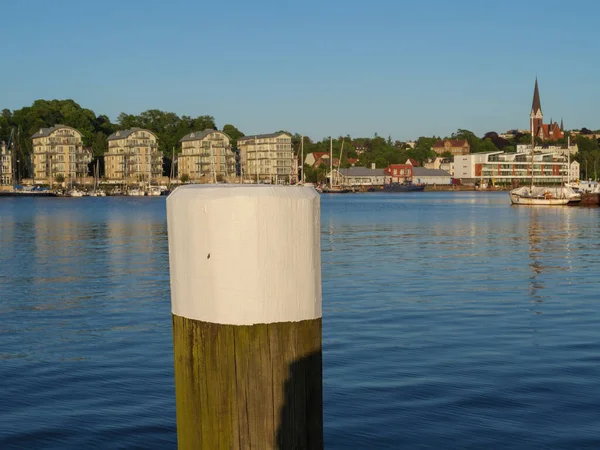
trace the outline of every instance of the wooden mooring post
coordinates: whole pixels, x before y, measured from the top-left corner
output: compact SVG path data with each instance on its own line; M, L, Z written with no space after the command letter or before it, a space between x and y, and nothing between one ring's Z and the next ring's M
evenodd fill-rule
M191 185L177 188L167 199L167 211L173 331L178 449L297 449L323 449L320 215L320 199L313 187L253 185Z

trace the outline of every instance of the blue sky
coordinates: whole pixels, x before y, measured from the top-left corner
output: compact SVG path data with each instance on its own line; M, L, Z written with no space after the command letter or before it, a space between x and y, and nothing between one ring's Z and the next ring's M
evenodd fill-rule
M331 135L371 136L376 133L405 141L423 135L448 135L458 128L467 128L480 135L489 130L503 131L510 128L527 128L535 77L537 72L545 121L564 119L566 128L600 128L600 63L598 57L600 1L449 1L353 0L253 1L233 0L216 2L135 0L73 1L2 0L1 80L0 108L18 109L38 99L71 98L86 107L115 119L120 112L135 113L154 108L190 115L213 114L219 127L231 122L248 135L284 129L319 139Z

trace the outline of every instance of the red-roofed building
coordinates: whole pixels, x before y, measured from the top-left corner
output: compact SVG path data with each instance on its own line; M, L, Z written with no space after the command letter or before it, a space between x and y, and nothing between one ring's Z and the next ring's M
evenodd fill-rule
M358 161L358 158L347 158L347 161L353 168Z
M412 174L413 164L393 164L384 169L385 174L390 177L390 182L401 182L408 181L412 180Z
M420 167L420 163L416 160L412 158L408 158L405 164L408 164L415 167Z
M444 153L449 152L453 155L462 155L470 153L470 146L467 140L440 140L433 145L434 152L440 155Z
M329 152L312 152L314 153L309 153L305 158L304 164L313 167L318 167L318 165L315 166L316 162L321 159L324 158L328 161L329 156Z

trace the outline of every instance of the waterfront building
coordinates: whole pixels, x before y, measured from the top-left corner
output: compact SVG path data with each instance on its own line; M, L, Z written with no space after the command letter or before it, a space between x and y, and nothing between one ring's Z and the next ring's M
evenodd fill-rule
M473 182L483 179L491 179L495 182L507 184L518 181L522 183L531 179L531 168L533 164L533 174L536 184L559 184L563 181L567 181L569 171L567 157L547 152L536 152L532 163L532 157L530 152L517 152L505 153L501 151L496 152L478 153L466 155L459 155L454 157L455 177L466 183Z
M571 182L575 182L579 180L580 178L580 169L581 171L580 163L577 161L571 161L569 168L569 176L568 181Z
M412 179L413 183L417 184L438 185L452 185L452 177L450 173L444 170L440 169L433 169L422 167L413 167Z
M568 146L552 145L536 146L536 149L544 153L550 153L554 155L561 156L566 156L570 155L572 157L578 153L578 148L577 144ZM516 148L517 153L531 153L531 144L518 144Z
M447 172L451 175L455 174L454 173L454 162L453 158L448 158L438 157L429 161L424 163L423 167L430 169L438 169L443 170Z
M199 132L193 132L186 135L179 141L182 147L181 153L178 157L178 173L180 177L186 174L191 182L214 182L225 179L236 175L235 158L235 154L232 149L229 136L221 131L210 129Z
M339 169L335 169L327 174L327 178L335 180L336 184L347 186L382 186L389 180L389 176L386 173L385 169L376 169L373 163L371 168L359 167L354 167Z
M435 153L440 155L444 153L449 152L453 155L462 155L470 153L470 145L467 140L457 140L449 139L447 140L442 140L438 141L434 144L432 148Z
M0 185L13 185L13 179L12 150L7 147L6 143L3 140L0 144Z
M551 120L549 124L543 124L543 115L542 111L537 78L536 76L531 112L530 110L530 129L529 133L533 133L534 136L544 140L557 140L564 137L562 118L560 126Z
M393 164L384 169L385 173L388 177L387 181L399 183L407 182L412 181L413 173L413 165L409 164Z
M158 148L158 137L149 130L138 128L116 131L108 137L108 151L104 153L105 169L105 176L108 181L121 181L150 182L162 176L162 169L163 157Z
M292 138L290 134L284 132L240 137L237 142L240 153L241 165L244 178L251 181L282 184L295 183L298 174L294 172L294 159L291 142Z
M82 147L82 134L74 128L63 125L56 125L49 128L41 128L32 136L33 152L33 175L35 183L42 183L51 184L60 176L68 183L76 181L87 176L89 171L88 166L93 156L89 150Z

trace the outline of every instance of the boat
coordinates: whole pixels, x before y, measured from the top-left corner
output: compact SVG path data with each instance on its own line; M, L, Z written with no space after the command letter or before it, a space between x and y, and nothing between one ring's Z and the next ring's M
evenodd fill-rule
M72 197L82 197L86 195L84 192L77 189L73 189L67 192L67 196Z
M524 186L510 191L510 195L511 203L515 205L537 206L541 205L554 206L561 206L566 205L570 202L569 198L565 192L556 193L556 188L529 186Z
M352 190L348 188L338 185L337 185L327 186L327 185L322 188L322 193L347 193L352 192Z
M148 190L147 195L150 196L161 196L161 189L158 187L152 187Z
M581 199L580 204L584 206L600 206L600 183L596 182L582 182L570 183L566 185L571 188L576 192L580 194Z
M138 188L132 188L134 189L130 189L127 193L128 196L144 196L145 194L146 193L142 190Z
M102 197L106 196L106 194L103 190L99 189L99 166L98 161L97 161L94 168L94 184L93 189L89 194L89 196L96 197Z
M320 193L339 194L352 192L351 189L341 185L337 183L335 179L335 175L339 173L340 165L342 157L343 152L344 140L342 142L340 152L340 156L338 160L338 164L337 169L335 173L333 171L333 158L332 137L330 137L330 169L329 184L324 185Z
M422 192L425 188L425 184L414 184L411 182L406 182L401 183L395 182L390 183L383 186L383 192Z
M581 199L581 195L569 187L565 187L564 182L558 187L542 187L534 185L534 169L535 147L535 142L533 126L533 121L531 127L531 152L530 173L531 175L530 186L524 186L513 189L509 192L510 200L513 205L536 206L562 206L566 205L570 202L575 202Z
M15 185L12 190L0 191L0 197L56 197L59 195L55 192L54 192L48 188L43 188L35 186L23 187L24 186Z

